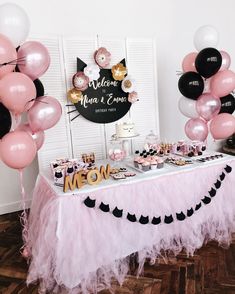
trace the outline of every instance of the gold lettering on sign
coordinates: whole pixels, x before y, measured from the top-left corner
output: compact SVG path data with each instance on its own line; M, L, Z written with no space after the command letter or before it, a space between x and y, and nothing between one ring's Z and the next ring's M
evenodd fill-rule
M106 170L104 166L101 166L100 169L100 173L102 178L106 180L109 179L110 173L110 166L108 163L106 166Z
M87 180L88 184L93 185L95 185L101 182L102 178L100 172L96 169L92 170L90 170L87 175Z
M73 191L76 188L80 189L81 188L87 183L91 185L95 185L101 183L102 179L107 180L109 179L110 173L110 169L111 169L109 164L107 164L106 167L102 166L100 166L100 171L96 168L88 172L85 179L84 171L80 171L74 174L73 179L72 181L70 177L71 176L66 176L64 182L64 186L63 191L66 192L69 190Z
M70 177L71 176L66 176L65 179L64 183L64 187L63 191L66 192L69 190L73 191L76 188L81 188L84 184L84 178L83 171L79 171L79 172L74 174L73 179L72 181Z

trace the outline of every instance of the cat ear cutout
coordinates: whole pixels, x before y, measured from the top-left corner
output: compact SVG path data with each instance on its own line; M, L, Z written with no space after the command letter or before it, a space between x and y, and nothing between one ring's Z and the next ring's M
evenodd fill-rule
M214 188L210 188L212 189L209 191L210 196L213 197L216 195L216 190Z
M189 208L191 209L187 210L187 217L191 217L192 216L194 212L193 208Z
M126 67L126 63L125 58L123 59L118 63L122 63L124 67Z
M128 220L132 222L136 222L137 220L136 216L134 215L136 214L130 214L128 211L127 218Z
M119 209L116 207L115 208L112 213L113 213L114 216L118 218L122 217L123 213L123 210Z
M219 189L221 187L221 183L218 179L214 185L216 188L217 189Z
M95 200L92 199L88 196L84 201L84 203L87 207L92 208L96 207L95 206L96 200L94 199Z
M173 222L173 216L171 215L167 216L165 216L164 221L166 224L169 224Z
M205 196L202 200L202 202L206 205L210 203L211 202L211 198L207 196Z
M104 204L102 201L99 207L100 210L104 212L109 212L110 211L109 204Z
M142 215L141 216L139 220L140 223L143 224L148 224L149 222L149 218L147 215L146 217Z
M227 173L230 173L232 171L232 167L228 165L227 164L225 168L224 168Z
M153 217L152 221L150 222L154 225L157 225L161 223L161 217Z
M225 178L225 173L223 171L222 174L220 175L220 179L222 182Z
M178 213L176 213L176 216L177 220L181 221L185 220L186 217L184 213L182 212Z
M85 70L83 69L88 65L86 63L81 60L81 59L77 57L77 72L81 71Z
M201 203L201 202L197 204L195 208L195 212L196 211L200 209L202 204Z

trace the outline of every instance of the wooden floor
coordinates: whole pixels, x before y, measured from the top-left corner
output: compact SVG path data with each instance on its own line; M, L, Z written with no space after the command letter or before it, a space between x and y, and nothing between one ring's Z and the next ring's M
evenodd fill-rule
M235 294L235 242L231 244L230 248L226 249L219 247L215 242L211 242L198 251L194 257L189 258L183 253L176 257L169 258L167 265L165 260L159 260L158 264L151 265L145 264L143 276L136 280L134 273L136 269L134 265L130 274L121 289L114 281L113 287L115 294L122 294L192 294L196 293L213 294ZM0 294L21 294L38 293L37 286L34 285L27 288L25 281L27 273L27 263L20 255L19 250L22 245L21 234L21 230L18 213L4 215L0 216ZM106 291L100 291L104 294L110 292Z

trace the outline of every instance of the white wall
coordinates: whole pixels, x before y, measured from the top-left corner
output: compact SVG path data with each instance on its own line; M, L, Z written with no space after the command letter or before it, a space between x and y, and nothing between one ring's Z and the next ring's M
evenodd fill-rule
M181 61L186 54L195 50L193 46L193 35L197 28L205 24L215 25L220 34L220 41L219 48L229 52L232 60L231 68L235 70L235 29L233 22L235 7L235 0L166 0L162 1L158 0L120 0L116 1L104 0L66 0L42 0L38 1L26 0L14 0L26 10L31 20L31 35L40 34L45 35L50 34L73 35L93 35L97 34L112 36L156 37L157 44L158 76L159 103L160 115L160 127L162 139L175 140L185 137L183 129L186 120L178 111L177 104L180 94L177 88L178 78L175 71L181 70ZM20 198L17 172L10 170L0 162L0 214L15 208L18 204L11 206L6 205L17 202ZM35 162L25 173L25 182L29 192L33 186L37 172L37 163ZM0 0L0 4L7 2Z

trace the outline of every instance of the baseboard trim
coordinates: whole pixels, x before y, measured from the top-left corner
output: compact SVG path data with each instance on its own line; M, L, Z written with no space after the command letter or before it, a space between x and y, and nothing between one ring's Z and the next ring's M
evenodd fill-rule
M22 208L21 201L15 201L17 202L13 202L0 205L0 215L9 213L18 211L22 210ZM26 208L29 208L31 205L31 199L27 199L29 200L26 200Z

